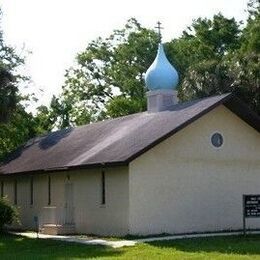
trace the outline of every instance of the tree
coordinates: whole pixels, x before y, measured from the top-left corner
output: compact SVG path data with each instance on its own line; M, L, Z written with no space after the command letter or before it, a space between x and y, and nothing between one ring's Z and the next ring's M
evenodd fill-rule
M3 34L1 26L1 18L2 14L0 8L0 122L6 122L11 113L13 112L19 100L18 93L18 87L19 81L25 79L25 78L15 73L16 68L24 63L24 59L16 54L14 48L6 45L3 38Z
M19 91L20 84L26 82L27 78L24 76L17 73L17 68L24 64L24 58L16 54L15 49L5 44L1 27L0 28L0 162L10 152L38 133L37 131L36 122L32 114L26 112L24 107L21 102L26 100L29 97L23 97ZM1 9L0 11L0 27L1 25Z
M248 20L251 21L249 20L254 20L255 18L259 16L260 10L260 1L258 0L249 0L247 6L248 7L247 10L249 14Z
M38 126L32 114L26 112L22 106L18 105L15 112L10 117L7 123L0 124L0 162L4 159L6 155L14 150L29 139L33 137L43 131L38 131Z
M60 98L53 96L49 107L45 106L41 106L37 108L37 113L35 117L34 118L36 122L37 128L37 132L41 133L42 132L49 132L55 128L59 128L57 129L68 127L70 124L70 120L69 113L72 109L72 105L66 99L65 102L60 100Z
M6 122L12 111L15 109L17 101L17 88L12 84L13 78L12 74L6 70L4 65L0 66L0 122Z
M9 225L16 221L17 222L19 223L18 214L18 213L17 209L8 202L6 198L0 198L0 233L3 229L5 224L6 225Z
M108 117L115 117L142 111L146 109L146 105L144 77L145 72L152 62L155 57L157 48L158 38L157 34L153 31L142 27L135 19L130 19L122 30L115 30L109 38L105 39L99 38L88 45L85 51L77 55L77 66L66 71L66 81L63 88L62 103L72 103L73 105L69 113L71 124L82 124Z
M195 98L199 98L215 94L219 94L224 92L231 91L233 79L228 76L227 65L224 61L231 52L240 47L240 30L239 25L234 18L231 19L225 18L222 14L214 15L213 20L200 18L194 21L190 27L184 32L180 38L172 41L168 46L170 57L174 57L181 76L181 80L179 88L179 97L183 100L189 100Z
M181 38L175 40L168 46L172 56L175 56L181 75L181 83L179 89L179 97L183 100L189 100L195 98L199 98L228 92L232 92L249 105L254 110L260 114L260 107L259 72L260 65L259 52L260 44L259 1L258 6L250 3L250 14L245 28L241 30L239 24L233 19L228 19L219 14L214 16L212 20L198 18L188 30L184 32Z
M235 90L237 95L248 104L250 105L253 110L260 114L260 2L255 0L249 2L248 7L249 16L248 19L247 24L242 33L241 40L241 47L233 53L229 60L229 67L230 73L233 78L233 83L236 88Z

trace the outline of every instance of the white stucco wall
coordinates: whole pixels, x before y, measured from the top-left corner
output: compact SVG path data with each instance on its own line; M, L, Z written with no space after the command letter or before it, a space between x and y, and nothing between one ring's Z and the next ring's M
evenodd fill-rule
M35 227L33 219L35 215L39 217L40 222L45 218L47 213L61 215L65 205L65 191L64 187L67 182L73 183L73 196L74 218L77 233L97 234L106 235L124 235L128 233L128 167L113 168L105 169L106 204L101 206L101 169L89 170L83 170L71 172L66 172L50 173L51 177L51 205L48 205L48 174L34 175L34 204L30 206L30 176L11 177L1 178L4 182L4 195L7 196L12 204L14 201L14 179L17 179L17 204L20 214L22 228L31 229ZM68 174L71 179L68 181Z
M129 204L128 191L128 167L121 167L117 168L112 168L105 170L106 178L106 205L101 205L101 170L94 170L88 174L79 173L71 176L73 182L75 179L75 206L78 211L75 217L76 227L78 233L88 233L110 235L124 235L128 233L128 208Z
M220 106L202 117L173 136L164 141L130 163L129 170L129 233L135 234L178 233L238 229L242 229L242 194L260 194L260 134L223 106ZM223 133L224 143L221 148L214 148L211 144L210 137L215 132ZM247 221L250 228L260 228L260 219L251 219Z
M73 183L74 191L73 197L74 217L77 233L110 235L172 233L178 233L238 229L242 229L242 194L260 194L260 134L223 106L220 106L202 117L176 134L156 146L130 163L129 167L120 167L105 169L106 175L106 205L101 205L101 169L51 173L51 207L64 208L65 204L65 198L64 187L67 182ZM48 207L48 174L34 175L34 204L30 206L30 176L11 177L5 178L1 176L0 180L4 180L4 194L8 196L10 201L14 202L14 178L17 178L17 193L18 207L21 214L22 227L30 229L34 227L33 216L41 216L44 208ZM224 146L216 150L211 144L210 138L215 131L223 134L224 140ZM251 219L247 221L250 228L260 228L260 219Z
M40 175L38 176L34 176L34 203L32 206L30 203L30 180L31 176L22 176L2 177L0 178L4 183L4 196L8 199L11 204L14 204L14 180L17 180L17 203L16 207L18 208L19 214L19 218L21 222L21 225L12 225L16 228L29 229L35 229L34 216L41 216L42 211L43 207L47 207L47 195L48 189L47 182L48 178L47 175Z

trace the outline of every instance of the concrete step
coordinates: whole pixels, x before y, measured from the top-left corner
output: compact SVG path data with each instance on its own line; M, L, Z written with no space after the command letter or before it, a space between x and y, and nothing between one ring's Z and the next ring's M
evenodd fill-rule
M60 235L75 234L75 225L73 224L58 225L52 224L44 224L40 230L40 233L50 235Z

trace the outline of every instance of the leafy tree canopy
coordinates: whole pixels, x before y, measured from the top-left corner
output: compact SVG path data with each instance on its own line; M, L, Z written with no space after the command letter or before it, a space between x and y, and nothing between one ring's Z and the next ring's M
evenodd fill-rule
M27 78L16 71L20 66L24 64L24 58L17 55L15 49L5 44L3 36L3 32L1 26L1 9L0 11L0 160L2 160L6 155L8 153L38 133L35 120L31 114L26 112L24 106L20 103L27 98L22 96L19 91L19 87L22 82L26 82Z
M146 108L146 103L144 83L144 74L154 59L157 47L158 37L154 31L144 28L134 19L130 19L122 30L115 30L111 36L105 39L99 38L89 44L85 51L76 55L77 65L66 72L66 81L63 90L62 103L66 105L74 103L69 113L71 123L76 124L82 124L87 122L94 121L108 117L114 117L142 111Z
M259 54L260 38L259 1L251 1L249 4L249 17L246 25L242 30L240 25L233 19L227 19L220 14L213 17L213 20L204 20L198 19L193 23L192 34L185 32L181 38L174 41L172 48L173 58L175 53L180 61L185 61L185 63L181 63L180 67L183 74L182 81L180 85L179 92L181 99L188 100L193 98L202 97L229 92L234 92L238 97L244 101L254 110L260 114L260 93L259 84L260 58ZM179 49L182 49L183 40L187 45L190 40L191 43L188 50L188 53L184 53L183 57L178 57Z
M23 58L19 57L15 52L14 48L11 47L5 44L3 37L3 34L1 26L1 18L2 14L0 8L0 122L7 122L8 118L15 108L19 100L18 93L18 85L19 81L23 78L21 75L16 74L16 68L23 64L24 62Z
M79 125L111 117L117 117L146 110L144 74L153 61L156 55L158 40L158 36L155 31L142 27L137 20L132 18L127 23L123 29L114 31L111 36L105 39L99 38L89 44L85 50L76 56L76 65L66 71L66 79L61 97L57 99L60 107L58 118L66 120L58 126ZM211 19L201 18L196 19L183 33L180 37L165 44L167 55L172 64L177 68L181 79L179 86L179 99L186 100L229 92L234 92L252 108L259 113L259 38L259 6L256 1L250 1L249 6L249 17L245 28L233 18L229 19L219 13Z

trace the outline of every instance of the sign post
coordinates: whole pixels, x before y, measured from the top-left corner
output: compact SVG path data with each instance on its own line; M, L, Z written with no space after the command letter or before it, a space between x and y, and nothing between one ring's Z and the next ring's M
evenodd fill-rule
M243 195L243 234L245 237L246 233L246 224L245 209L245 196L247 195Z
M246 235L246 218L260 218L260 195L252 194L248 195L243 195L243 234Z

